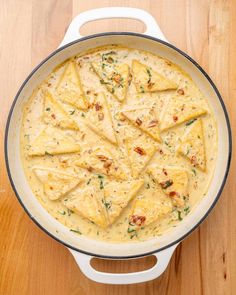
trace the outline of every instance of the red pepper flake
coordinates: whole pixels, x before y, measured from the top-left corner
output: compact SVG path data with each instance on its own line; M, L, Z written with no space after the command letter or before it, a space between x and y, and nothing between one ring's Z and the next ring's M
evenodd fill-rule
M178 89L177 93L181 95L184 95L185 93L183 89L181 88L179 89Z
M145 216L133 215L130 217L130 221L132 224L136 224L138 226L142 226L144 223L146 219L146 218Z
M92 170L94 169L90 166L86 169L90 172L94 171Z
M137 117L136 121L135 121L138 126L141 126L142 124L142 120L138 118Z
M57 119L56 118L55 114L51 114L51 116L53 119Z
M165 175L167 176L168 174L165 168L162 169L162 170Z
M160 185L162 188L162 189L166 189L172 185L173 183L173 182L170 178L169 180L161 182Z
M95 110L98 111L102 109L102 107L97 101L95 104Z
M174 115L173 117L173 121L176 122L178 121L178 117Z
M158 120L153 120L149 122L148 126L149 128L154 127L158 125Z
M141 155L146 155L146 153L144 149L140 147L135 147L134 150L135 152Z

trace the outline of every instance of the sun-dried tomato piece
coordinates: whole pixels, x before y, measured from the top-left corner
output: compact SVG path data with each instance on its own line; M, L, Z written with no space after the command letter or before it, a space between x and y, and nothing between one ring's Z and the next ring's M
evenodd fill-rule
M197 159L195 155L193 155L190 159L191 164L194 166L197 164Z
M165 175L167 176L168 174L165 168L162 169L162 170Z
M112 79L117 83L120 83L121 79L121 75L119 74L115 74L117 75L114 75Z
M170 197L175 197L175 196L179 197L179 193L175 191L171 191L169 194Z
M140 147L135 147L134 150L135 152L141 155L146 155L146 153L144 149Z
M104 162L108 160L109 160L109 158L103 155L97 155L98 159Z
M98 111L102 109L102 107L97 101L95 104L95 110Z
M137 118L136 121L135 121L138 126L141 126L142 124L142 120L139 118Z
M133 225L134 224L138 226L142 226L145 222L146 218L145 216L133 215L130 217L130 221Z
M160 183L160 184L163 190L164 189L165 189L169 187L173 184L173 182L170 178L169 180L164 181Z
M105 161L103 167L108 170L109 170L111 165L112 165L112 160L108 159L109 160Z
M153 120L149 122L148 127L150 128L154 127L158 125L158 120Z
M173 115L175 116L173 116L173 121L176 122L178 121L178 116Z

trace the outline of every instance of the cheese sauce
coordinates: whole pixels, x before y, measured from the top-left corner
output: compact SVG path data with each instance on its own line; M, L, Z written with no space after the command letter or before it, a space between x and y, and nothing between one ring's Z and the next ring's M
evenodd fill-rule
M33 93L24 107L21 132L21 157L27 179L35 196L46 210L55 218L76 234L80 234L105 241L118 242L143 241L162 234L173 227L192 211L197 204L206 194L213 174L217 155L217 128L213 113L207 102L207 100L189 76L178 67L168 60L144 51L117 46L109 46L96 49L73 57L73 60L78 66L81 83L86 98L89 104L98 93L103 92L106 98L109 107L118 144L117 146L104 139L86 125L88 114L87 110L82 110L60 101L61 106L67 113L79 125L79 130L59 129L75 143L78 143L81 149L81 153L62 154L55 155L47 154L43 156L30 156L29 151L36 138L47 125L43 119L43 89L48 89L53 96L57 97L56 87L67 63L66 62L56 68L49 76ZM176 151L186 131L194 122L196 118L186 121L160 133L161 142L157 142L147 135L145 138L155 146L156 151L147 166L141 172L137 179L144 179L144 185L123 210L113 224L103 228L86 218L67 208L63 200L73 198L83 189L90 186L96 186L102 182L101 190L110 182L111 178L96 172L82 168L75 164L82 156L84 151L94 147L100 147L107 150L115 155L122 170L128 179L132 180L132 176L129 159L124 144L124 137L129 134L143 135L142 131L120 116L120 111L130 109L135 105L153 107L160 123L169 106L169 102L177 94L207 111L201 117L203 129L206 167L204 172ZM111 62L128 64L132 70L132 61L137 60L177 84L179 89L162 91L137 93L133 78L128 88L126 98L123 102L119 102L100 80L91 66L91 62L100 62L103 57L111 57ZM171 166L187 171L188 179L188 196L184 201L184 206L179 207L172 201L171 196L167 196L160 185L146 169L156 166L164 168ZM43 167L62 170L66 173L76 176L85 180L61 199L51 201L44 192L43 185L33 171L33 167ZM136 198L145 198L145 196L159 200L163 206L171 205L171 210L166 214L161 215L149 225L143 226L138 230L130 228L130 215ZM104 205L108 211L109 206Z

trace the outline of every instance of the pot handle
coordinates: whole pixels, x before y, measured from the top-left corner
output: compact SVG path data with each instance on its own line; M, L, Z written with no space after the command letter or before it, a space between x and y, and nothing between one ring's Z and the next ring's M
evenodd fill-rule
M75 40L84 37L80 33L81 27L88 22L102 19L117 18L124 18L135 19L140 21L144 23L146 27L146 31L143 33L146 35L152 36L160 39L164 41L167 41L159 26L153 16L146 11L137 8L125 7L104 7L106 8L101 8L89 10L81 13L74 18L70 24L67 30L63 40L59 47L64 45Z
M126 284L131 284L144 282L152 280L160 276L166 269L173 253L178 244L177 244L153 255L156 256L157 260L156 264L151 268L143 271L130 273L111 273L101 272L94 269L91 265L91 261L93 257L76 251L68 248L71 253L74 257L83 274L90 279L97 282L107 284L119 284L117 285Z

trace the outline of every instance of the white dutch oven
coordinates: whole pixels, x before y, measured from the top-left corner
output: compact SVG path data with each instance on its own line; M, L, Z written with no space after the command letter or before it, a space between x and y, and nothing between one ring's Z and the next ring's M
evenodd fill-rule
M5 137L5 156L8 174L13 188L19 201L33 221L49 235L66 246L74 257L82 272L91 279L98 282L110 284L127 284L143 282L156 278L164 272L177 245L182 240L189 234L204 220L216 203L222 191L228 173L231 155L231 133L228 115L221 97L217 89L209 77L197 63L179 49L169 44L152 16L143 10L138 9L117 7L96 9L81 13L71 23L59 48L37 66L28 77L19 90L15 98L10 111L7 123ZM23 171L20 155L20 129L22 117L22 108L35 87L39 85L56 66L72 56L85 50L106 44L120 44L157 53L162 56L181 66L187 72L191 75L193 79L208 99L217 121L218 129L218 155L215 172L208 193L192 213L186 217L180 224L165 235L144 242L120 244L92 240L83 236L78 236L74 234L66 227L53 218L41 205L32 193ZM146 25L146 32L142 34L120 32L99 34L83 37L79 33L81 26L86 23L94 20L117 17L138 19ZM157 263L150 269L140 272L115 274L100 272L92 268L90 262L93 257L100 257L110 259L128 259L145 256L154 254L157 258Z

